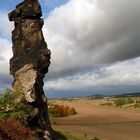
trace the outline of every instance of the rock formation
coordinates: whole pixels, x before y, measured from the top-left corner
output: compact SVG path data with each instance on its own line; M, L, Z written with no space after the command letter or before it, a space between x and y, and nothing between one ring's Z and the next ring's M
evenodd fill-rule
M24 97L23 97L26 102L27 106L27 109L29 113L28 123L29 125L33 130L37 128L44 130L43 132L44 132L40 139L53 140L54 138L48 115L47 106L47 100L44 94L43 87L43 83L44 85L43 79L45 75L48 71L48 68L50 64L50 57L51 53L49 49L48 48L43 36L42 29L44 22L42 18L41 19L42 13L41 8L39 3L38 0L24 0L23 2L16 6L16 9L10 13L9 14L9 19L10 21L14 21L15 28L12 32L12 40L13 44L12 48L13 52L13 56L10 61L10 74L12 74L14 78L13 89L15 91L21 91L24 93Z

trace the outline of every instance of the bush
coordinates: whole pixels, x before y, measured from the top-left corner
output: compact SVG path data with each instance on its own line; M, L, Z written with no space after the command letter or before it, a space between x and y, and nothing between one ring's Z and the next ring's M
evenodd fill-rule
M133 106L136 108L140 108L140 103L137 103Z
M130 98L126 98L126 104L130 104L134 103L134 100L133 99L129 97Z
M48 112L49 110L49 115L55 117L64 117L77 114L75 109L73 108L71 108L67 106L61 105L51 104L49 107Z
M18 119L25 123L27 122L28 115L26 111L27 109L24 103L25 102L18 102L17 100L21 97L23 93L19 92L13 94L10 90L7 90L4 95L3 94L0 98L0 120L10 119L13 118Z
M32 133L30 129L24 124L20 121L16 119L8 119L0 121L0 138L2 138L4 140L33 140Z
M64 117L65 116L66 116L70 115L68 109L69 111L69 107L67 106L63 106Z
M68 115L75 115L76 114L76 110L73 108L69 108L68 111Z
M120 98L115 101L115 105L118 106L123 107L121 106L125 104L125 98Z
M134 100L129 97L130 98L119 98L115 101L115 105L118 106L122 107L123 105L128 104L134 103Z
M105 102L107 103L102 103L99 105L106 106L113 106L113 103L109 102Z

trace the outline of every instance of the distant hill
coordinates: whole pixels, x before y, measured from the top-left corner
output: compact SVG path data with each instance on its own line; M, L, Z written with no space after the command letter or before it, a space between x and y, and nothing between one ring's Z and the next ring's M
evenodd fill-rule
M117 97L115 98L124 97L133 97L131 96L136 97L140 97L140 92L136 92L138 93L127 93L113 94L112 95L106 94L107 95L101 94L95 94L88 96L73 96L61 98L49 98L50 100L53 99L70 100L73 99L85 98L86 99L101 99L105 97Z
M117 97L115 98L124 97L133 97L131 96L136 97L140 97L140 92L136 92L138 93L123 93L119 94L107 95L97 94L89 96L85 96L88 98L90 98L93 99L91 98L97 99L107 97Z
M113 96L117 97L133 97L131 96L136 97L140 97L140 92L136 92L138 93L124 93L116 95Z

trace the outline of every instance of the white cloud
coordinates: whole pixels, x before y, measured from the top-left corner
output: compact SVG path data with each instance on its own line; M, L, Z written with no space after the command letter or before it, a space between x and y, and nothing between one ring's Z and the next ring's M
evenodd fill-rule
M52 52L52 63L50 71L53 74L66 73L70 71L82 70L91 67L95 67L101 64L113 63L117 61L121 61L132 58L140 56L140 50L139 46L140 42L139 40L140 32L139 28L140 22L139 14L140 10L140 1L134 1L128 2L128 0L119 0L115 1L109 0L107 1L103 0L70 0L67 4L60 7L51 12L49 17L45 20L44 33L49 46Z
M13 29L13 23L8 20L8 12L6 11L0 11L1 22L0 25L0 64L1 68L0 71L0 75L5 74L9 74L9 61L12 56L12 45L8 38L11 36L11 33Z
M11 33L11 32L13 29L14 24L13 23L9 21L8 16L8 12L6 11L0 11L1 22L0 25L0 32L2 36L6 38L10 37Z
M44 31L48 44L52 51L52 58L54 66L56 71L60 72L63 69L67 70L82 66L83 65L87 65L87 63L85 63L85 58L87 61L91 59L92 56L89 55L87 58L88 52L87 54L88 48L86 52L86 47L91 47L91 46L86 45L87 41L84 44L85 37L90 36L94 29L98 25L93 21L97 21L98 23L103 22L104 18L101 18L105 15L103 11L99 11L97 6L93 3L93 1L78 0L76 1L72 0L67 4L65 5L55 9L51 14L49 18L46 21L46 26L44 27ZM91 43L89 39L88 43ZM89 66L89 62L91 64L90 60L88 63ZM80 44L83 42L83 45Z
M137 56L140 56L140 38L139 40L140 32L139 28L140 22L139 14L140 12L140 1L118 0L69 0L69 2L64 5L57 8L52 11L47 19L45 19L45 24L43 30L48 46L52 52L52 62L51 67L49 72L51 79L47 79L47 81L45 84L45 88L49 89L60 90L80 90L87 88L90 90L98 88L104 88L108 87L113 89L114 86L131 86L140 84L140 71L139 73L140 65L140 58ZM1 70L0 68L0 82L2 83L4 76L1 75L9 75L9 60L12 56L11 50L11 44L8 40L3 38L8 38L11 36L11 32L13 28L13 23L8 22L7 12L0 11L1 20L0 29L0 62Z
M94 71L83 73L85 74L80 74L80 73L73 76L69 76L64 78L59 78L59 79L46 82L45 88L46 87L47 89L64 90L80 90L88 88L99 88L97 89L104 88L108 88L118 86L133 86L140 85L140 71L139 73L140 67L140 57L138 57L138 58L125 61L116 63L112 65L106 66L102 68L101 68L97 71L92 70Z
M8 74L9 72L9 61L12 56L12 46L10 42L6 39L0 38L0 67L1 65L0 71L0 75L4 74Z
M0 37L0 92L3 92L6 88L10 88L12 84L12 78L9 74L9 70L10 64L9 66L9 61L12 56L12 44L6 39Z

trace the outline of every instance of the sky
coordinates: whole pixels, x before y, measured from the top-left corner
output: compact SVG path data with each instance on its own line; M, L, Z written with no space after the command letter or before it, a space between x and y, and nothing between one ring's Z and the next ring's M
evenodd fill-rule
M52 98L70 97L77 96L87 96L97 94L102 94L106 95L123 93L134 92L140 92L140 27L139 29L140 23L140 1L138 0L97 0L39 0L41 4L45 23L43 29L44 36L49 48L52 52L51 61L51 65L49 69L49 73L46 75L44 89L47 97ZM23 0L5 0L0 3L0 15L1 19L0 26L0 89L1 93L5 88L10 88L12 84L13 78L9 74L9 60L12 56L11 46L12 48L11 37L11 32L13 29L13 23L10 23L7 18L7 14L14 9L15 5Z

